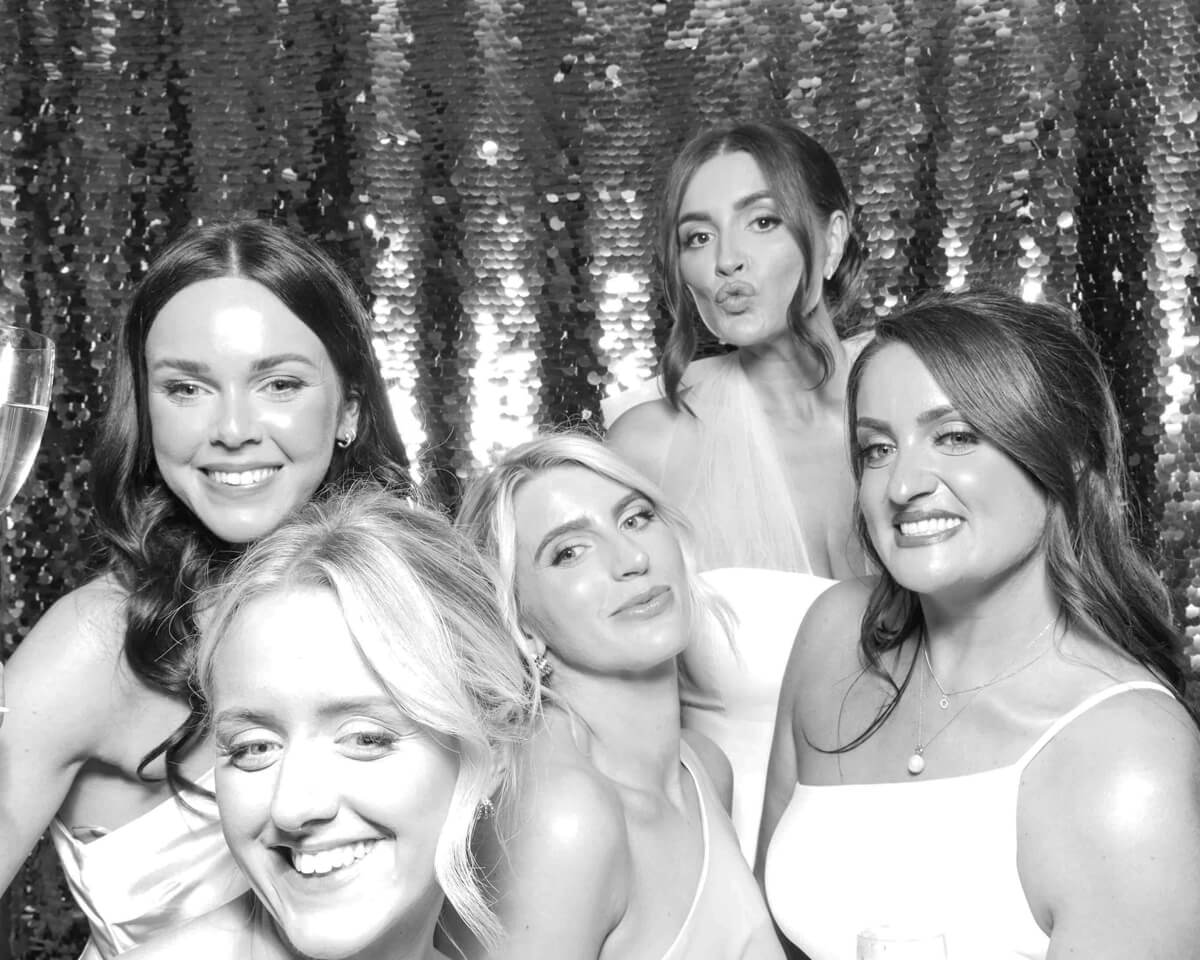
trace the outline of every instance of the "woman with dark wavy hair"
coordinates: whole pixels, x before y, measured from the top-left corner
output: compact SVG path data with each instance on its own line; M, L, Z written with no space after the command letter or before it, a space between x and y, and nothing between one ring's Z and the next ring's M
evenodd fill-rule
M281 227L249 220L191 228L161 252L135 291L127 315L116 331L107 408L93 456L92 488L107 563L103 575L57 601L20 646L7 666L8 713L0 748L0 880L7 885L47 826L93 934L87 957L113 957L159 931L225 902L245 888L220 835L208 790L213 751L198 732L204 707L188 683L189 658L200 614L194 599L245 546L274 529L290 512L322 492L364 475L407 489L406 460L372 350L367 312L350 280L317 245Z
M1130 536L1119 422L1102 365L1066 310L983 292L932 295L882 321L850 373L848 399L861 537L880 573L873 583L845 582L822 594L802 624L784 679L759 843L769 901L780 929L813 960L853 959L857 932L882 925L940 933L949 958L1192 957L1200 934L1194 894L1200 881L1200 733L1183 699L1185 670L1165 588Z
M847 371L866 336L854 336L863 246L855 226L855 207L833 159L821 145L790 123L747 122L704 130L685 145L669 171L663 195L656 245L667 307L673 320L661 363L661 388L624 413L608 406L608 442L661 487L697 529L698 564L733 605L740 621L736 656L715 673L722 704L685 703L685 723L718 741L735 765L734 819L748 856L753 854L779 683L786 657L807 603L835 580L863 572L863 558L853 534L852 478L846 453L844 402ZM717 357L695 360L700 325L734 350Z
M685 145L668 172L659 218L656 249L667 308L673 320L661 362L661 394L620 398L606 409L609 442L662 488L699 527L698 558L701 568L758 567L842 578L859 570L852 530L851 481L845 455L843 407L846 373L864 339L850 337L860 319L855 310L864 248L855 227L855 207L833 160L821 145L793 125L782 122L747 122L703 131ZM718 357L695 361L700 325L734 350Z

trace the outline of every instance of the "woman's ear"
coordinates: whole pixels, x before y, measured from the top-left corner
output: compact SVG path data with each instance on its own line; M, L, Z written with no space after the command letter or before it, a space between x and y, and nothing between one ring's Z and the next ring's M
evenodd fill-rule
M537 658L545 655L547 648L545 641L540 638L534 631L524 625L521 625L521 639L524 650L530 661L536 660Z
M845 213L839 210L831 214L825 228L825 251L824 262L822 266L822 278L827 281L832 278L842 260L849 234L849 225Z
M355 438L358 434L358 429L360 409L360 398L357 392L351 392L343 404L338 423L337 436L341 438L348 437Z

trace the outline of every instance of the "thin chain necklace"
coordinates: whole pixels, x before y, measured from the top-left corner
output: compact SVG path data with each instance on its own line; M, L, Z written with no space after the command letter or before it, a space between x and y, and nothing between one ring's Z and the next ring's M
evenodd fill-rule
M908 759L907 770L913 776L919 776L925 769L924 752L971 704L981 691L1016 675L1036 663L1049 650L1049 644L1033 657L1016 668L1003 670L995 677L981 684L958 691L948 692L943 688L933 671L926 640L922 637L920 643L929 675L937 686L940 693L939 706L944 710L949 707L949 697L970 694L968 698L928 740L924 740L923 721L925 694L925 671L920 671L919 682L918 728L915 749ZM1026 649L1035 645L1059 618L1057 613L1027 645Z
M940 694L939 707L944 710L948 709L950 704L950 698L975 692L1002 681L1022 671L1034 661L1022 665L1007 673L1003 673L981 684L956 691L949 691L945 690L934 671L928 651L928 643L923 641L921 645L922 651L929 674L933 680ZM1058 619L1057 614L1046 623L1027 645L1030 649L1037 644Z

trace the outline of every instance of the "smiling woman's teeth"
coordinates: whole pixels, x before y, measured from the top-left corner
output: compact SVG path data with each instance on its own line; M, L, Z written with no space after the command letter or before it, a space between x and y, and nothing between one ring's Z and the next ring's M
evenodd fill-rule
M899 526L900 533L905 536L922 536L941 532L959 526L962 522L961 518L940 517L908 522L902 522Z
M210 477L218 483L234 486L240 486L249 485L263 481L273 474L277 468L265 468L254 470L238 472L213 471L209 472Z
M294 868L303 875L324 875L349 865L363 858L374 846L377 841L365 841L311 853L292 850L292 860Z

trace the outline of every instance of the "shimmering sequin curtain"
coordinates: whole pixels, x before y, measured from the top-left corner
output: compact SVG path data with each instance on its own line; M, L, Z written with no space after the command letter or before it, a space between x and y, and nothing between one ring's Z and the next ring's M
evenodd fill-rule
M276 216L322 239L372 295L378 350L404 436L426 476L450 499L458 477L543 424L597 416L599 399L650 373L664 329L647 242L661 174L668 155L699 125L738 116L792 117L838 158L858 200L871 251L868 307L882 311L931 286L987 283L1073 302L1105 348L1125 421L1138 518L1176 599L1190 653L1200 653L1200 410L1196 402L1200 68L1200 29L1193 0L962 0L42 0L4 0L0 22L0 318L52 334L60 351L55 400L35 473L0 528L0 630L6 652L55 598L86 575L89 552L87 440L103 399L108 327L157 245L187 222L247 214ZM12 899L17 956L74 956L79 929L41 855Z

